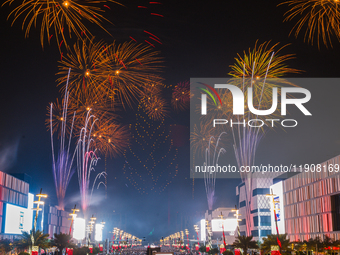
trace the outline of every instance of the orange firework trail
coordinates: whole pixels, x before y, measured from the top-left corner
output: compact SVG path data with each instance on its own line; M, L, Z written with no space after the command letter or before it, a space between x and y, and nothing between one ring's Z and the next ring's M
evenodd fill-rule
M289 21L296 20L296 23L289 34L295 33L293 34L297 37L299 33L304 33L304 40L312 44L313 44L316 39L319 48L321 42L327 47L328 45L332 46L331 40L333 36L340 42L340 8L338 0L290 0L282 3L279 5L287 5L291 8L285 13L285 17L284 21Z
M22 29L25 30L25 38L29 35L32 25L37 26L40 24L40 37L41 45L44 46L44 37L47 36L50 40L52 35L54 35L60 48L62 40L67 47L68 38L74 33L79 39L85 31L91 38L91 33L83 22L86 21L97 25L108 33L108 32L102 25L102 21L109 21L101 14L105 12L101 7L103 3L107 3L108 2L118 4L118 2L111 0L102 1L104 0L22 0L18 1L10 0L6 0L2 5L8 4L11 5L18 2L20 3L12 10L8 16L8 18L13 17L12 24L20 18L18 17L23 17Z

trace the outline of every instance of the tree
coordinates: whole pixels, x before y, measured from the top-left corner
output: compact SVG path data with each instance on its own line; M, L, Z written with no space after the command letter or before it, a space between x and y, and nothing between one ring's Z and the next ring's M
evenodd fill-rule
M28 248L30 252L32 250L32 246L37 246L44 249L45 249L51 246L50 245L48 238L48 234L44 234L44 233L38 230L36 231L31 230L30 232L23 231L20 239L15 242L16 246L21 250L26 249Z
M3 253L6 254L8 252L13 250L14 248L13 242L11 240L7 239L4 239L0 240L0 253L3 254Z
M55 233L54 235L54 239L52 241L53 246L56 246L59 250L59 254L62 254L63 249L66 248L74 248L75 246L71 239L72 239L71 235L62 233L58 234Z
M274 245L278 245L277 239L277 235L268 235L267 237L263 238L263 242L260 247L263 252L266 253L270 252L271 250L271 246ZM279 236L279 240L281 243L281 251L290 252L291 250L291 244L289 240L288 238L287 240L287 234L280 234Z
M307 245L306 246L307 251L315 251L319 252L321 250L319 249L323 247L323 245L319 237L315 237L317 238L311 238L307 241L303 242Z
M250 236L240 236L236 237L236 239L232 245L236 248L239 248L243 249L243 254L246 255L249 248L251 248L249 249L255 248L253 249L258 248L257 242L253 240L252 241L253 237L252 235Z
M204 253L206 252L206 246L202 245L201 247L200 245L199 252Z

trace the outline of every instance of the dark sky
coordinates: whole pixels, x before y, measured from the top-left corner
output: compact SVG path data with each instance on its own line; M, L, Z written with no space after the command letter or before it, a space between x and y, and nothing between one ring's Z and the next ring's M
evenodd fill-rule
M144 30L151 31L162 39L163 44L157 46L165 60L164 76L166 84L174 84L195 77L226 77L237 54L253 46L258 39L260 43L270 40L274 43L290 44L282 53L296 53L296 59L289 62L290 66L305 71L297 77L338 77L339 42L334 42L334 48L317 47L305 44L301 35L298 39L288 35L293 23L281 23L287 6L276 7L280 1L170 1L164 0L160 6L152 6L153 11L164 15L164 18L149 15L147 11L137 8L138 4L148 6L148 1L124 1L125 7L111 5L111 11L106 13L114 25L104 24L112 38L94 26L94 32L97 38L110 42L114 40L121 42L127 40L132 36L141 42L145 36ZM49 134L44 125L48 104L61 96L56 84L57 61L61 58L57 46L53 44L42 49L40 43L39 32L33 28L29 38L25 39L20 22L13 25L5 19L10 10L7 6L0 9L0 57L0 105L1 113L0 136L1 170L9 173L24 172L32 177L31 192L37 192L41 187L49 196L49 203L55 204L56 200L51 167L51 154ZM184 137L184 145L178 148L179 154L178 158L179 172L170 186L162 193L139 194L124 176L123 171L124 158L107 159L108 182L107 199L103 190L96 191L95 196L102 210L95 210L97 217L108 222L109 228L117 226L140 237L145 236L155 228L152 239L191 227L194 223L207 208L203 180L195 180L195 186L189 176L189 111L179 114L173 113L166 121L166 125L176 124L186 127L177 135ZM301 125L293 130L278 130L268 133L259 147L257 162L286 163L320 163L340 153L339 144L338 97L340 90L336 82L310 86L312 99L308 106L314 116L307 119L297 112L297 118L301 118ZM240 180L217 180L215 206L234 206L236 202L235 187ZM67 198L70 208L76 202L79 192L76 175L74 175L67 194ZM133 112L130 111L121 118L124 123L134 123ZM228 147L228 159L234 162L232 149ZM104 170L104 157L98 164L98 171Z

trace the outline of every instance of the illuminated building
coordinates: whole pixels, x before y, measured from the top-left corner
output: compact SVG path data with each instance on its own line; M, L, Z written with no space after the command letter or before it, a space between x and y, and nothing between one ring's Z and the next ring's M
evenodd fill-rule
M259 240L263 237L265 237L269 234L271 234L271 205L270 201L266 195L270 193L270 186L273 185L273 179L282 173L270 173L262 174L261 172L257 172L252 174L249 185L243 182L236 187L236 192L238 203L239 213L242 215L238 218L240 219L239 225L240 231L240 235L247 235L247 226L249 229L249 231L254 238L254 240ZM250 202L247 209L246 200ZM249 197L247 198L247 193Z
M45 210L44 217L45 218L44 225L44 232L48 234L50 238L53 238L55 233L57 234L64 233L69 233L69 232L71 221L67 219L69 219L69 214L72 210L64 210L66 211L59 210L57 206L49 206L51 205L45 207L48 208Z
M211 229L211 242L214 246L217 244L223 244L223 230L224 228L225 239L227 244L232 244L235 240L235 235L237 227L237 220L234 215L236 213L232 211L235 208L218 208L212 211L206 211L205 218L200 221L197 225L199 228L199 239L204 242L208 241L207 223Z
M33 205L33 196L31 193L29 196L29 181L30 177L25 174L19 174L15 175L16 177L0 171L0 238L5 239L12 239L21 233L21 230L27 230L32 228L33 211L28 207ZM30 200L31 204L29 206L29 197L31 198Z
M277 193L277 202L283 205L284 212L280 211L281 223L281 231L286 233L291 241L303 241L311 238L320 237L322 241L326 235L338 241L340 237L340 174L339 170L340 160L340 155L327 161L315 166L315 170L309 165L310 169L303 168L302 172L288 178L284 175L274 180L273 193ZM282 195L280 197L280 187Z

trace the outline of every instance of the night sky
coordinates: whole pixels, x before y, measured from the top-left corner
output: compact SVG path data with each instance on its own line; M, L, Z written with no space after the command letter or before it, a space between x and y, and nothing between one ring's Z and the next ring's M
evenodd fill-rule
M93 32L98 39L102 39L109 43L115 40L119 42L128 41L130 36L142 41L145 35L144 30L151 31L162 39L163 44L156 47L164 58L164 73L165 83L169 85L188 80L193 77L226 77L236 56L254 45L256 40L278 42L282 45L291 43L282 53L295 53L297 58L287 63L292 67L305 71L293 77L338 77L340 48L339 42L333 41L333 48L312 46L303 42L303 34L296 38L288 35L294 23L290 22L283 23L283 15L288 6L277 6L281 1L163 1L156 11L164 15L164 17L149 16L136 6L147 5L149 1L121 0L125 7L112 5L116 7L107 12L107 17L115 25L104 23L112 37L94 26ZM56 83L57 61L61 58L56 43L46 44L43 50L40 44L39 31L33 28L29 38L25 38L19 21L11 27L11 21L5 20L10 9L6 6L0 9L0 57L0 107L1 111L0 136L0 170L9 173L26 173L32 177L30 192L37 193L41 188L49 195L48 204L57 204L51 166L52 162L49 132L46 130L45 123L48 103L62 97ZM107 200L103 187L95 192L97 218L108 222L108 230L116 226L140 237L146 236L154 229L151 240L188 228L201 218L207 207L203 180L195 180L195 186L190 178L189 145L189 111L179 113L172 112L165 122L168 127L174 124L182 127L177 135L184 141L178 149L179 153L177 160L179 172L169 187L162 194L151 192L147 195L140 195L123 175L124 156L106 161L108 176ZM286 130L277 129L268 133L259 146L256 163L291 163L295 164L320 163L340 153L340 122L338 117L340 84L333 80L325 84L305 86L312 92L312 99L306 106L312 113L313 117L305 117L293 108L290 114L301 121L297 128ZM232 206L236 204L235 188L241 180L217 180L215 208L223 206ZM79 201L79 191L76 173L68 189L66 199L69 208ZM128 110L122 117L122 122L127 124L134 123L134 110ZM231 145L227 150L226 161L235 162ZM101 158L96 169L97 172L105 170L105 159Z

